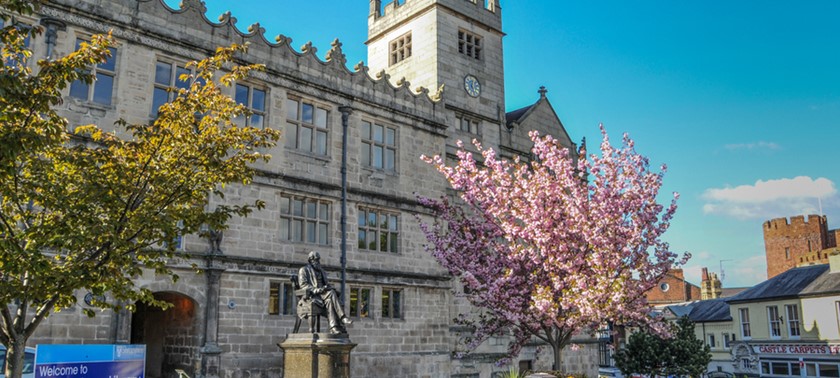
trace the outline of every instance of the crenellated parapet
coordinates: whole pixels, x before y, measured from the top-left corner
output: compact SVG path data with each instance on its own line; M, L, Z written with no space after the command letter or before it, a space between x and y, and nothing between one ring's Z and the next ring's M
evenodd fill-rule
M767 271L768 277L772 277L803 262L825 261L819 251L836 247L837 230L828 230L828 222L825 216L811 214L806 216L802 215L785 218L777 218L769 220L763 223L763 230L767 263Z
M220 15L216 22L207 18L205 4L199 0L183 0L179 9L170 8L163 0L98 1L94 0L54 0L42 9L42 14L95 33L112 32L117 39L144 45L187 60L201 59L214 51L219 46L249 43L248 54L240 58L245 62L266 64L266 71L255 76L272 84L281 85L285 83L306 82L336 96L380 103L386 100L388 106L430 119L437 118L439 95L437 89L411 88L409 82L403 79L392 82L390 76L371 71L361 62L352 71L346 67L347 59L337 38L322 60L317 55L317 48L309 41L296 50L292 44L292 39L281 34L271 39L266 37L264 28L257 22L242 30L237 24L237 19L229 12Z
M807 219L803 215L793 216L788 219L787 217L779 218L775 218L764 222L763 227L765 231L773 231L778 230L781 232L785 232L803 227L812 227L817 228L825 226L826 222L826 217L813 214L808 216Z
M398 10L407 5L412 6L412 3L424 3L422 5L437 3L444 5L455 6L462 9L466 9L472 7L478 10L489 12L499 18L501 17L499 0L407 0L393 0L385 3L383 8L383 0L370 0L370 17L376 19L383 17L392 15Z
M501 7L498 0L395 0L385 3L381 0L370 0L370 12L368 20L369 28L369 39L374 39L381 33L393 27L397 24L414 17L418 17L433 9L443 9L453 13L466 16L488 29L497 31L501 33Z

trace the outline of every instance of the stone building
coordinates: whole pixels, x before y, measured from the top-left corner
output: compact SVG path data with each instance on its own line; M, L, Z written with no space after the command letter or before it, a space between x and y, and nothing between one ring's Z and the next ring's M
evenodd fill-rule
M837 237L840 233L840 229L828 230L827 217L816 215L798 216L774 219L764 222L763 228L767 265L767 275L769 279L787 270L802 264L823 264L828 263L828 252L823 251L837 247Z
M172 263L181 278L176 284L147 273L136 282L175 306L167 312L140 306L136 312L102 313L90 320L81 313L91 295L79 292L79 305L50 317L30 341L34 343L142 343L147 345L147 377L172 376L177 368L194 377L276 377L284 375L278 344L294 326L293 295L289 277L303 265L310 250L319 251L333 283L340 283L342 262L346 263L346 310L357 320L348 330L357 347L350 363L355 377L492 377L507 369L492 364L506 349L505 339L493 340L466 359L453 359L466 330L454 327L451 321L460 311L469 310L457 293L457 284L423 249L425 239L415 218L429 222L428 212L417 203L416 195L439 197L449 194L444 180L419 156L441 154L452 157L458 140L476 139L508 156L529 156L528 130L535 129L554 136L571 149L575 147L541 88L535 104L506 114L500 5L498 0L403 0L384 5L378 0L370 0L368 63L348 70L340 41L336 40L321 60L310 43L296 50L283 34L269 40L258 23L241 30L230 13L211 21L201 0L184 0L179 10L170 8L161 0L52 0L24 23L45 25L46 33L29 42L35 58L64 55L95 34L111 31L117 42L111 60L92 68L99 78L93 86L76 83L68 89L60 109L72 126L93 123L107 127L120 118L136 124L152 120L158 106L172 99L166 89L183 85L176 79L187 70L184 63L211 55L217 46L250 42L244 62L266 64L266 70L236 84L229 94L255 112L244 123L283 130L282 142L269 151L273 160L257 165L258 173L252 185L229 187L226 199L235 203L265 200L266 208L246 218L231 220L218 249L194 235L185 235L179 247L185 255ZM566 350L566 370L593 374L597 366L597 348L586 343L580 351ZM538 356L536 344L525 348L518 362L522 367L549 368L551 358ZM196 263L205 272L195 275L189 264Z

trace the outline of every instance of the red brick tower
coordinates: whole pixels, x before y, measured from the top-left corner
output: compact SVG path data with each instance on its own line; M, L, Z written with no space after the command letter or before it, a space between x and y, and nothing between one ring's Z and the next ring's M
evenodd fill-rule
M808 215L807 221L804 216L791 217L789 223L787 218L779 218L764 222L763 226L767 266L767 275L769 279L797 265L801 257L815 251L819 251L836 246L835 229L830 233L827 227L827 221L826 216Z

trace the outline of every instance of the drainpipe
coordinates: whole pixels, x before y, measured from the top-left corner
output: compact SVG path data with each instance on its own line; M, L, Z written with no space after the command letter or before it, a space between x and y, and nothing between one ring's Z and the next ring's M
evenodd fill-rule
M66 24L59 20L51 18L45 18L40 20L40 24L45 27L45 42L47 47L46 58L47 60L51 60L53 55L57 40L58 31L64 31L66 28Z
M347 234L347 171L348 123L349 117L352 112L352 108L348 106L341 106L339 109L342 119L342 147L341 176L341 215L340 219L341 235L341 255L340 259L341 267L341 292L340 301L343 307L345 302L346 292L346 274Z

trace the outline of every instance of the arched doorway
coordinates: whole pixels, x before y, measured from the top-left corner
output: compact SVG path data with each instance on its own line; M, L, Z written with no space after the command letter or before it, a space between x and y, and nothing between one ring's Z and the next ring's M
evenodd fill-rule
M199 342L199 333L196 321L197 304L193 299L185 295L174 292L158 292L153 294L156 300L162 300L174 305L166 310L137 302L137 308L132 317L131 328L131 344L146 344L146 377L153 378L160 378L177 377L176 369L185 370L191 377L195 374L194 360L197 353Z

